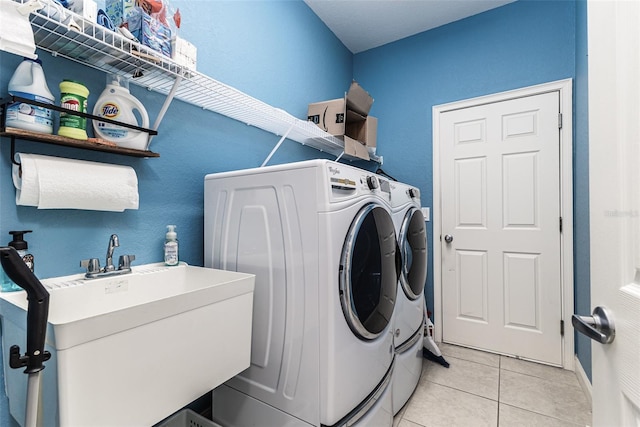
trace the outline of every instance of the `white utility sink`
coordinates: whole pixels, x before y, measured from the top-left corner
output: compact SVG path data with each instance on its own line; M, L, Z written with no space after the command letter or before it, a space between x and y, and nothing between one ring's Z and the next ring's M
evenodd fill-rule
M190 266L183 263L172 268L159 263L133 267L130 274L87 280L82 274L42 280L50 295L46 348L52 355L41 375L44 426L151 426L201 396L248 367L250 363L250 353L254 275ZM22 369L11 369L8 365L9 346L18 344L22 355L26 350L26 292L0 293L4 366L11 413L20 423L24 423L27 376Z

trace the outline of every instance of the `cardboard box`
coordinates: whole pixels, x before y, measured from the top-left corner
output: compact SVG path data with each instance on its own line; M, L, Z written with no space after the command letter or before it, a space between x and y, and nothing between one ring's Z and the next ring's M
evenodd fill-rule
M345 154L363 159L364 160L370 160L369 152L366 146L363 143L343 134L342 136L338 136L339 139L343 140L344 144L344 150Z
M377 128L378 118L371 116L367 116L364 121L351 122L347 124L346 134L352 138L363 143L367 147L376 147L377 133Z
M313 122L324 131L333 135L341 135L345 134L345 108L346 104L344 98L308 104L308 120Z
M376 145L377 133L377 118L368 115L374 100L355 80L350 87L344 98L312 103L308 107L308 120L313 122L325 131L343 140L346 154L364 159L369 160L369 149L373 149Z
M172 56L171 43L171 30L156 19L145 13L141 8L135 7L132 13L131 12L124 23L127 28L140 43L154 50L159 52L168 57Z

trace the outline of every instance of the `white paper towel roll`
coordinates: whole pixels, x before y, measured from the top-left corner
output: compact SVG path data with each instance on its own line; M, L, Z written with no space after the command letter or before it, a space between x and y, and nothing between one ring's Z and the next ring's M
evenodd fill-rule
M16 191L16 205L34 206L40 209L78 209L122 212L126 209L139 209L138 181L135 170L130 167L55 157L21 153L15 153L15 159L22 166L13 165L12 176Z

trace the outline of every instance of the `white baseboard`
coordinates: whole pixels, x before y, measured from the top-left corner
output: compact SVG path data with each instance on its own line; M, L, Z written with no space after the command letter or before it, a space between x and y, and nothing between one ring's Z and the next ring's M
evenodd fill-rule
M575 373L580 384L588 400L590 405L592 406L592 385L583 368L579 359L575 355Z

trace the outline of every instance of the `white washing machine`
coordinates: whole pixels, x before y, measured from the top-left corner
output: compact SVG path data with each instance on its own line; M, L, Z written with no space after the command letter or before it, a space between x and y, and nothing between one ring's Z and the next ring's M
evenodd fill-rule
M327 160L304 162L207 175L205 179L205 266L256 274L254 297L251 366L213 392L213 418L224 426L289 426L392 425L391 375L394 369L394 351L391 321L396 299L399 257L391 213L389 181L369 172Z
M396 229L402 262L394 314L392 322L394 333L394 344L396 359L393 377L393 413L397 414L409 399L418 384L422 370L424 318L424 289L427 273L427 248L425 220L421 208L420 194L418 189L409 185L392 181L390 184L393 218Z

